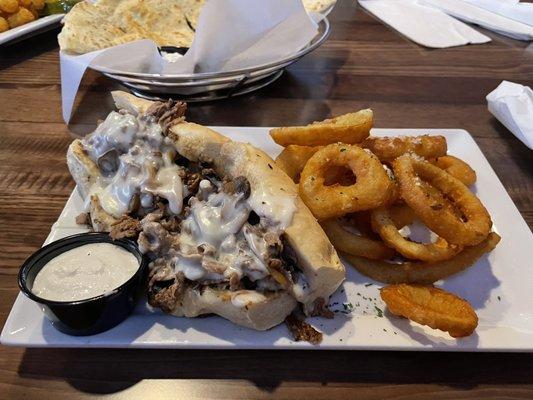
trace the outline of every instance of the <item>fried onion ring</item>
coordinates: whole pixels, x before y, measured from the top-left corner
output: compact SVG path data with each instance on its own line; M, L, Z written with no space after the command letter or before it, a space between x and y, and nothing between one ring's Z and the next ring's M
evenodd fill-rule
M380 239L379 234L372 228L371 217L372 210L368 210L355 213L349 214L344 217L348 222L348 224L354 227L364 235L371 238ZM406 204L394 204L387 207L391 218L397 228L400 229L413 223L416 218L416 214Z
M424 160L406 154L398 158L392 163L394 171L400 187L400 194L402 198L414 211L421 220L434 232L448 242L453 244L471 246L479 243L485 239L490 231L492 224L489 214L478 198L460 181L441 169ZM425 181L438 190L460 211L461 217L452 212L441 203L434 200L421 183Z
M405 204L395 204L388 207L388 211L391 218L396 228L400 229L404 227L413 223L416 218L416 215L412 209Z
M390 162L402 155L408 153L414 153L425 158L436 158L446 155L447 151L447 144L446 139L442 136L435 136L423 135L421 136L378 137L369 137L362 142L361 146L370 150L383 162Z
M449 259L462 250L462 246L449 244L443 238L438 238L436 242L432 243L419 243L408 240L401 235L387 208L380 207L372 211L371 216L371 221L373 229L380 235L386 245L393 248L405 257L416 260L420 260L430 262L434 262Z
M373 123L373 112L369 109L365 109L354 113L350 113L310 124L305 126L282 127L271 129L270 134L273 140L278 144L284 147L290 145L313 146L321 146L339 142L351 144L359 143L369 136Z
M354 228L358 231L363 235L372 239L380 239L379 235L372 230L370 219L370 211L362 211L360 212L352 213L345 216L342 218L347 221L348 226L350 226Z
M374 240L366 236L353 233L343 228L340 222L336 219L329 219L331 220L322 221L321 224L325 232L333 245L336 249L352 255L360 256L378 260L381 259L388 259L394 256L397 253L392 249L388 247L380 240Z
M456 157L449 155L438 157L433 163L438 167L444 170L459 180L467 186L471 186L475 183L477 179L476 172L464 161Z
M472 306L465 300L453 294L432 286L399 284L385 287L380 290L381 297L392 314L404 317L420 324L429 326L429 327L447 332L454 338L461 337L465 337L471 335L477 326L478 322L478 318Z
M430 284L462 271L474 264L480 257L494 249L501 239L498 234L491 232L487 238L476 246L467 247L451 259L433 263L423 262L413 262L395 263L368 259L343 253L343 255L353 266L360 273L380 282L389 284L402 283L409 283Z
M299 190L301 198L318 220L341 216L353 212L375 208L390 201L393 194L393 188L395 184L388 176L381 163L373 154L357 146L342 144L331 144L317 151L307 162L301 174L299 185ZM329 167L345 167L351 170L356 178L356 182L348 186L343 186L337 183L330 186L325 186L326 173Z
M289 145L281 152L275 160L276 164L296 183L299 183L300 174L310 157L319 150L322 146L307 146Z

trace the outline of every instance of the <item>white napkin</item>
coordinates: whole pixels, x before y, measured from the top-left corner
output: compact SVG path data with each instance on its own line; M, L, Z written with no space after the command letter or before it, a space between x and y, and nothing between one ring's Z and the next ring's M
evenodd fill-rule
M157 70L161 68L162 60L160 56L156 45L151 40L141 40L114 47L112 53L105 50L96 51L77 56L70 55L60 52L61 89L62 95L62 110L63 118L67 124L70 120L73 104L82 78L86 70L89 65L100 65L103 72L109 68L127 71L149 72Z
M465 24L434 8L421 5L417 0L359 0L360 5L381 20L411 40L423 46L434 48L444 48L468 44L483 43L489 42L491 39Z
M533 90L529 87L507 81L503 81L497 88L486 96L488 104L488 110L508 129L529 148L533 150Z
M183 58L174 63L164 63L163 73L175 74L181 73L226 71L238 68L244 68L278 60L296 52L306 45L316 35L317 25L308 15L300 0L213 0L207 2L201 12L194 40L190 50Z
M519 0L462 0L469 3L505 17L521 22L530 26L533 26L533 3L520 2Z
M309 43L318 31L317 21L323 16L307 13L300 0L208 0L202 9L196 31L195 37L190 49L184 56L171 63L161 57L155 44L147 39L77 56L60 53L60 59L62 86L62 99L63 117L67 124L70 119L73 104L82 76L89 65L94 69L105 72L119 71L136 73L171 74L226 71L239 68L244 68L275 61L295 53Z
M533 39L533 27L528 25L505 17L476 6L461 0L420 0L420 3L434 7L454 17L470 23L478 25L498 33L515 39L528 41Z

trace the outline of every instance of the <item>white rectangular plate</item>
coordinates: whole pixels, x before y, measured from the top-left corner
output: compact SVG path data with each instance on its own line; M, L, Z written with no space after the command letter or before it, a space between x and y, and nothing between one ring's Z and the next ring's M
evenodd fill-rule
M58 26L65 14L55 14L42 17L36 20L12 29L10 29L4 32L0 33L0 45L21 40L51 29Z
M378 315L386 308L380 299L378 290L381 285L359 274L346 263L347 279L329 302L337 313L333 320L314 318L309 321L324 334L324 341L318 346L292 341L286 327L282 325L266 332L259 332L242 328L215 316L194 319L178 318L151 311L143 300L131 317L110 331L90 337L73 337L58 332L45 318L37 304L19 294L1 334L1 344L35 347L205 348L312 349L434 350L445 351L533 351L533 282L530 271L533 254L533 235L485 158L470 135L465 130L373 129L373 136L400 135L441 134L447 138L450 153L467 161L476 171L478 176L475 191L492 215L495 229L503 238L495 250L466 271L448 279L440 286L470 301L479 315L479 325L475 334L465 339L455 340L447 335L398 318ZM281 149L271 139L266 128L228 127L214 127L234 140L249 142L275 157ZM75 191L67 203L63 212L53 227L47 242L82 231L74 222L74 217L82 211L82 202ZM351 313L345 311L342 303L354 305Z

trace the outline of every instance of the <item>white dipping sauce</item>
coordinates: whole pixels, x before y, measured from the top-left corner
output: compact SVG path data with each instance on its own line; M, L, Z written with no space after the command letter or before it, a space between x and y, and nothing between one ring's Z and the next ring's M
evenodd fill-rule
M50 260L39 272L34 281L32 292L41 298L54 301L73 301L87 299L107 293L123 284L135 274L139 267L139 261L133 254L119 246L108 243L94 243L80 246L67 251Z

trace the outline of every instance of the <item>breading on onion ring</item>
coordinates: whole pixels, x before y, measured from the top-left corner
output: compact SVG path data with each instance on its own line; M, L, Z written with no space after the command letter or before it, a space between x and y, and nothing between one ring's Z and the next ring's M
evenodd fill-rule
M345 229L337 219L328 219L330 220L320 221L323 228L334 247L338 250L352 255L361 256L374 259L388 259L394 256L397 253L392 249L388 247L380 240L374 240L361 234L352 233Z
M412 209L405 204L394 204L388 207L389 214L396 228L400 229L404 227L413 223L416 218L416 215Z
M476 196L460 181L441 169L422 159L407 154L398 158L392 163L396 178L399 183L401 197L414 211L417 215L430 229L449 243L469 246L477 244L484 240L490 232L492 221L486 209ZM429 196L422 185L423 180L438 189L453 205L460 213L462 217L457 215Z
M460 210L454 206L454 204L441 191L427 182L421 180L418 182L423 190L428 200L438 208L454 215L459 219L464 218Z
M307 146L289 145L281 152L275 160L276 164L296 183L299 183L300 174L310 157L319 150L322 146Z
M396 263L384 261L373 260L344 253L342 254L353 266L359 272L377 281L390 284L401 283L409 283L430 284L462 271L474 264L480 257L494 249L501 239L498 234L491 232L487 238L477 245L465 248L451 259L433 263L423 262L412 262Z
M380 239L379 234L372 228L371 217L372 210L368 210L350 214L344 217L348 222L348 224L355 227L355 228L366 236L373 238ZM397 203L387 207L391 218L397 228L400 229L413 223L416 218L416 214L405 204Z
M362 212L351 213L346 215L341 218L346 221L347 225L354 228L363 235L370 238L375 239L380 239L378 234L373 231L371 226L370 217L370 211L360 211Z
M446 139L442 136L435 136L424 135L420 136L381 137L369 137L360 145L370 150L383 162L390 162L402 155L408 153L414 153L425 158L434 158L446 155L447 149L447 144Z
M386 207L380 207L371 211L371 221L373 229L380 235L386 245L393 248L405 257L410 259L419 260L430 262L442 261L451 258L462 250L462 246L447 243L444 239L438 238L436 242L432 243L420 243L414 242L405 238L401 235L388 210Z
M441 289L430 286L418 285L399 284L385 287L380 290L381 297L386 304L391 313L400 316L405 317L417 323L447 332L454 338L461 337L465 337L471 335L477 326L478 322L478 318L473 308L467 301Z
M299 185L299 190L301 198L318 220L326 219L340 216L353 212L371 209L390 202L395 184L388 176L381 163L373 154L357 146L341 144L331 144L317 151L307 162L301 174ZM343 186L337 183L330 186L325 185L327 170L332 167L345 167L351 170L356 178L356 182L348 186Z
M477 179L476 172L464 161L456 157L449 155L439 157L432 163L444 170L459 180L467 186L471 186L475 183Z
M270 131L270 135L276 143L284 147L290 145L313 146L321 146L339 142L351 144L359 143L369 136L370 130L373 125L373 115L372 110L366 109L354 113L350 113L304 126L286 127L275 128Z

